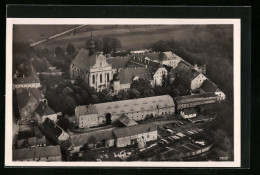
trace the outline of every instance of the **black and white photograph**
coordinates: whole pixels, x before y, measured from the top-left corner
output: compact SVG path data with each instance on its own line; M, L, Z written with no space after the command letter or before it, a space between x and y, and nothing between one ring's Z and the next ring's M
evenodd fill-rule
M240 27L240 19L234 19L86 19L14 19L7 19L7 55L6 64L7 68L6 77L7 98L6 105L6 125L5 162L7 166L130 166L180 167L184 166L199 167L240 167Z

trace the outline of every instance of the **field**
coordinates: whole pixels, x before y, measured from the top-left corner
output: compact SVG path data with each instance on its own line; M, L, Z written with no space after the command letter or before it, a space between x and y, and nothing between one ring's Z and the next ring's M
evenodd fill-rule
M41 39L42 37L47 36L53 35L53 34L67 30L72 28L76 26L73 25L14 25L13 30L14 34L14 38L13 41L16 42L29 42L27 41L32 40L36 41Z
M95 26L96 31L93 31L94 37L101 40L107 36L118 38L121 42L121 49L130 50L146 48L149 48L151 44L159 40L163 40L174 39L176 40L183 39L192 33L194 26L168 25L161 26L161 25L143 25L141 26L132 26L118 27L110 29L104 29L104 26ZM27 41L31 39L35 40L40 39L40 35L44 34L47 36L57 32L58 31L62 31L67 30L75 26L69 25L58 25L52 26L48 25L38 26L27 25L29 26L16 26L14 30L14 42ZM68 43L73 43L76 48L79 49L83 46L87 38L90 37L90 32L87 32L82 29L81 28L81 32L77 33L74 35L66 35L62 37L44 43L40 45L41 47L51 49L49 50L54 50L55 47L59 46L63 48L67 47ZM30 29L30 33L26 32Z

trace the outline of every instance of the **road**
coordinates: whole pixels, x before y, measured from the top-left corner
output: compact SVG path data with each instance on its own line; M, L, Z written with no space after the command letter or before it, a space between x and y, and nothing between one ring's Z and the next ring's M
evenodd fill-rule
M74 28L70 29L60 33L56 34L52 36L48 37L48 39L44 39L36 42L32 44L29 45L31 46L35 46L43 43L56 38L66 34L73 31L73 30L78 29L87 25L81 25L79 26L78 26Z

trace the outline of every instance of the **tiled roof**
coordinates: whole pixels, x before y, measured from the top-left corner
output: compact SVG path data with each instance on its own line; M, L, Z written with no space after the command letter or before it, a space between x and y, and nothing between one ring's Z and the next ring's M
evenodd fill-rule
M113 130L113 132L117 138L125 137L129 136L133 136L135 135L149 132L156 131L157 129L155 125L156 124L150 123L149 124L135 125L137 126L126 127Z
M22 148L24 144L28 144L30 146L35 146L41 144L46 144L46 139L44 135L42 138L33 137L26 139L22 139L17 141L18 148Z
M31 97L33 97L37 100L41 99L42 97L41 91L39 89L33 88L30 88L26 89L16 89L17 99L18 106L19 110L21 110L26 106L29 101Z
M181 61L176 68L172 69L171 68L170 75L173 77L180 76L182 79L187 80L190 82L197 77L200 73L193 69L188 66L188 65Z
M26 77L21 77L17 78L14 82L14 84L25 84L36 83L40 83L40 82L39 78L35 75L34 76Z
M82 115L97 114L97 110L95 105L90 105L86 106L78 106L75 108L75 112L79 114L81 116Z
M40 102L40 103L36 109L35 112L41 116L45 116L55 114L55 112L47 105L43 102Z
M22 110L27 104L30 98L28 91L25 89L17 89L16 91L17 97L17 101L19 110Z
M73 145L74 146L81 146L87 143L90 137L94 137L95 138L97 142L102 142L104 140L109 140L114 139L113 136L112 132L113 128L108 129L102 130L101 130L79 134L71 135L70 138Z
M166 52L163 52L164 55L163 60L182 60L181 57L180 57L172 52L170 51Z
M129 61L130 60L130 56L127 56L123 57L115 57L111 58L113 57L107 59L107 63L112 65L112 68L115 69L125 68L125 67Z
M215 92L218 88L215 84L207 79L202 83L202 85L200 87L203 91L208 92Z
M61 153L60 146L58 145L54 146L50 146L40 147L27 148L23 149L19 149L13 150L13 160L20 160L36 158L47 157L57 156L61 156Z
M187 103L197 101L201 101L206 99L203 98L216 97L216 94L214 93L209 92L211 93L207 93L199 94L191 95L183 96L175 97L175 101L180 104L183 103Z
M39 89L33 88L28 88L29 94L30 92L32 96L33 95L37 100L38 98L38 100L42 98L42 93Z
M175 107L174 102L171 96L167 95L161 95L163 96L158 96L142 98L126 100L103 103L102 103L91 105L96 107L95 111L98 115L99 116L104 116L108 113L115 114L123 114L135 112L140 111L151 110L155 110L158 108L171 107ZM85 109L80 115L85 115Z
M143 58L147 57L152 60L158 60L159 58L159 54L161 53L157 52L152 52L148 53L144 53L136 54L131 54L134 56L138 58L141 57L139 58Z
M139 125L135 122L135 121L131 119L127 116L124 114L122 114L118 120L120 121L118 122L120 122L124 125L128 127L129 126Z
M120 70L118 74L120 81L121 84L130 83L134 82L133 81L133 78L136 76L140 77L138 78L148 79L146 80L151 80L153 79L152 72L153 74L152 69L153 68L147 67L149 68L143 67L138 67L136 68L132 68L124 69Z
M91 66L93 66L96 62L96 53L95 53L90 56L89 55L89 50L84 49L82 48L72 62L72 64L73 64L78 67L85 70L89 70Z

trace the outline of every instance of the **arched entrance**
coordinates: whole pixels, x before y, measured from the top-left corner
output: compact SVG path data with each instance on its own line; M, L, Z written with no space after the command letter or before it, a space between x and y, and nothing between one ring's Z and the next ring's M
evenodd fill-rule
M107 113L106 116L106 125L111 125L111 113Z

